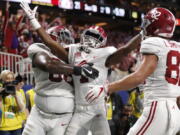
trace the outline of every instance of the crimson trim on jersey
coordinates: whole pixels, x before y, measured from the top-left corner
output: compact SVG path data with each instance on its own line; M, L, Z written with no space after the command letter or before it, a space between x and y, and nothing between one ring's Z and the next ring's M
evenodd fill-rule
M154 117L157 105L157 101L153 101L151 105L150 112L146 121L139 131L136 135L143 135L147 129L150 125Z

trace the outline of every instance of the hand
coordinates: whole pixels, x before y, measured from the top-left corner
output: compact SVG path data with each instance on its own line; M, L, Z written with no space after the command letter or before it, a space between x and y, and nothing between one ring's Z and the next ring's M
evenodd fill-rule
M96 86L94 87L88 91L85 97L85 98L88 103L92 103L97 101L96 100L104 98L107 94L107 87L103 87L102 85L102 87Z
M177 105L179 108L180 110L180 96L178 97L177 97L176 101Z
M79 66L75 66L74 69L74 74L77 75L83 75L84 77L88 77L94 79L96 79L99 75L99 71L91 66L93 66L93 64L89 63L87 64L86 64L80 67Z
M152 23L147 19L143 19L141 25L141 29L142 29L140 33L142 36L143 37L147 35L147 33L146 28Z
M28 4L29 3L27 3L23 1L21 1L20 5L26 14L27 16L30 20L35 19L35 15L38 7L36 6L32 11L30 8Z

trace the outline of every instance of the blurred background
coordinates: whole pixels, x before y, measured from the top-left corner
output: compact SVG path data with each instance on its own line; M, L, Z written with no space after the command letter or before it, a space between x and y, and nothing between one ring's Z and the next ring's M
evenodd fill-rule
M140 31L140 26L142 18L147 11L155 7L163 7L167 8L174 13L177 21L177 25L173 39L180 42L180 0L23 0L29 3L32 8L38 5L39 6L37 16L40 23L46 30L51 27L57 25L62 25L68 28L72 32L75 42L79 42L82 31L86 28L92 25L102 26L108 34L107 44L109 46L114 46L117 48L121 47L127 43L130 39ZM14 75L22 76L22 80L24 81L24 85L22 88L25 92L33 88L35 84L30 60L27 56L27 49L33 42L41 42L41 40L37 34L32 28L29 21L25 16L19 5L19 0L0 0L0 72L6 69L10 70L16 74ZM132 90L119 92L112 95L107 101L108 114L107 116L111 129L112 135L124 135L128 132L129 128L133 125L140 115L142 110L143 94L140 90L144 88L140 86ZM110 82L118 80L128 74L132 73L136 68L141 58L138 49L130 54L119 64L112 67L109 71L108 78Z

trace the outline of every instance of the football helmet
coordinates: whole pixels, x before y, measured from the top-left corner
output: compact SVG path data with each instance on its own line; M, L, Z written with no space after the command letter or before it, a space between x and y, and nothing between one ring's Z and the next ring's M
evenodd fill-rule
M145 35L148 36L154 36L152 35L159 36L169 38L171 38L173 35L175 29L176 23L175 17L168 9L159 7L158 7L151 9L144 17L143 21L141 25L141 28L145 31Z
M66 45L74 43L74 39L71 32L66 28L63 26L55 26L50 28L47 30L47 31L53 40L54 40L62 44L62 45Z
M107 40L107 35L102 27L96 26L92 26L84 30L81 36L81 41L83 45L88 46L93 48L97 48L101 47L105 45Z

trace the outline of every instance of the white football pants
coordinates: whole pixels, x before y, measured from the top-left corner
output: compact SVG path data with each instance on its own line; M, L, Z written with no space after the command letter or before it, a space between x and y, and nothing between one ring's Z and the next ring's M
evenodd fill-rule
M36 106L33 106L33 107L27 121L23 132L22 135L64 135L64 133L72 117L72 113L67 114L63 115L53 115L45 114L40 113Z
M176 134L180 129L180 111L177 105L175 100L163 100L161 101L154 101L148 106L144 107L143 113L142 114L133 127L132 127L127 135L176 135Z
M90 105L92 106L86 106L76 105L75 109L75 113L74 113L71 121L69 126L68 127L66 132L65 135L84 135L86 134L82 134L82 130L89 130L91 131L93 135L110 135L110 129L108 123L106 119L106 109L104 103L100 103L102 104Z

